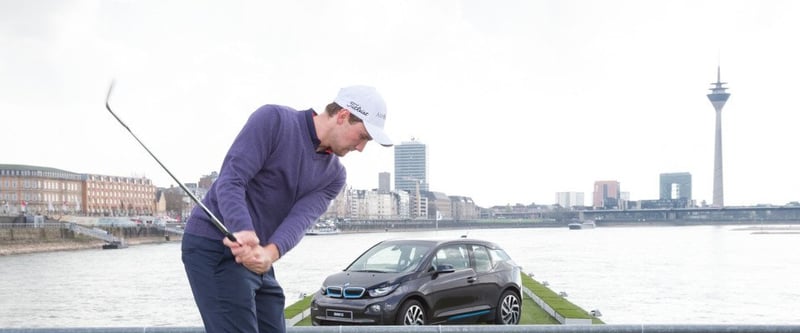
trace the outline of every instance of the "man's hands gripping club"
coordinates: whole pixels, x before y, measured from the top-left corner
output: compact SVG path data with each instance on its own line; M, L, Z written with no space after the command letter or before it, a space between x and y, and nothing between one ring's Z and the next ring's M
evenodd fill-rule
M273 263L279 259L280 255L277 246L271 243L262 247L254 231L241 231L233 234L239 242L233 242L227 238L223 238L223 243L230 248L235 258L236 262L241 264L251 271L258 274L263 274L269 271Z

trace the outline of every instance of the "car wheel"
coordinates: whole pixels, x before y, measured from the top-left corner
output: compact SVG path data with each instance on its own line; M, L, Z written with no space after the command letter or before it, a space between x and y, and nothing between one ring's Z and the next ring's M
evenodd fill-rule
M398 314L398 318L397 322L401 325L426 325L426 317L425 310L419 301L415 300L407 300L403 305L400 312Z
M507 290L503 293L498 302L495 322L498 324L509 325L515 325L519 324L521 313L521 307L520 300L516 293Z

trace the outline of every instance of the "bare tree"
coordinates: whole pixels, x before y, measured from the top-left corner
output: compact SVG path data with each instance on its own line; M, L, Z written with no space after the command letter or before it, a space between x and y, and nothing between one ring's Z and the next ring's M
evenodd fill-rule
M183 211L185 193L178 187L171 186L169 189L165 189L164 192L165 203L166 207L165 208L167 212L175 212L179 213Z

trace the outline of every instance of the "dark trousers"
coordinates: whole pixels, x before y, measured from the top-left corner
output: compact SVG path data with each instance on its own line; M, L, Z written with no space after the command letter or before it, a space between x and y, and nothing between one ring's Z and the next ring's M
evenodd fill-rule
M184 233L182 243L182 259L194 297L203 321L207 333L229 332L258 332L262 333L285 332L284 308L285 300L283 290L275 278L274 267L266 274L256 274L236 262L229 249L219 240L213 240Z

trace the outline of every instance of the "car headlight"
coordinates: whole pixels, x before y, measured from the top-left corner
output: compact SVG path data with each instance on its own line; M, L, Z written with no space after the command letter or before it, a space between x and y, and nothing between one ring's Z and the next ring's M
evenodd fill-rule
M371 289L368 290L369 295L372 297L379 297L384 296L390 293L395 290L398 286L398 284L394 284L392 285L384 286Z

